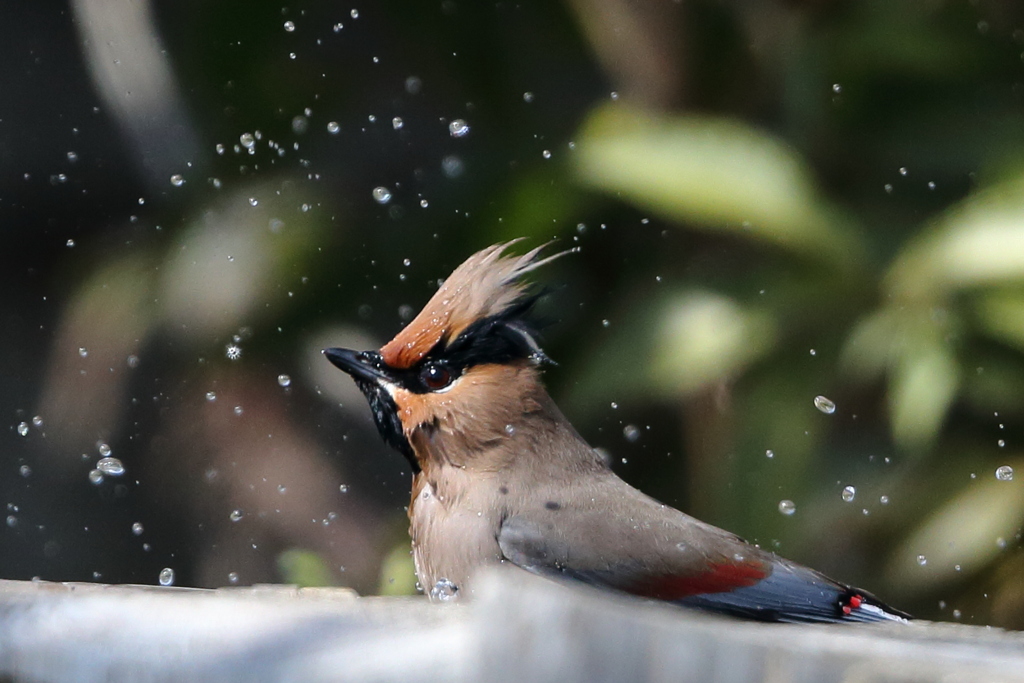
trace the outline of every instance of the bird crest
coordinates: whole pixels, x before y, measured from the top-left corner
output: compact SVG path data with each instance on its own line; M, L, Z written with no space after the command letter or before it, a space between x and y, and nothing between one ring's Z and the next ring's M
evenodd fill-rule
M391 368L404 369L413 367L441 343L448 345L474 324L505 316L523 306L528 286L522 280L522 276L568 252L560 252L544 258L538 258L547 243L518 256L505 254L506 249L522 238L488 247L474 254L454 270L417 316L379 351L383 360Z

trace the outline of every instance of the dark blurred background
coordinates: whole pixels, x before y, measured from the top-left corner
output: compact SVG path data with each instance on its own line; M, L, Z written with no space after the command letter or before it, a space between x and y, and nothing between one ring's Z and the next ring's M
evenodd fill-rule
M0 228L4 239L0 403L4 416L0 577L214 586L281 581L352 586L365 593L415 591L404 513L411 476L402 458L381 444L355 386L320 357L323 346L377 347L414 315L453 267L479 248L518 236L580 250L536 274L553 291L542 303L551 392L588 441L607 452L623 477L666 502L877 594L923 617L1024 628L1024 108L1024 5L992 1L569 0L565 2L177 0L74 0L6 4L0 31Z

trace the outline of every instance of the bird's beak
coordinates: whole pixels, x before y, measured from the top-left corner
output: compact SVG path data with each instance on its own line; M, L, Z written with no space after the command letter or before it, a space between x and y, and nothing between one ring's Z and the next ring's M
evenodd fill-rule
M394 379L390 374L379 353L372 351L358 352L350 349L334 348L329 348L321 351L331 363L357 380L377 384L384 382L394 383Z

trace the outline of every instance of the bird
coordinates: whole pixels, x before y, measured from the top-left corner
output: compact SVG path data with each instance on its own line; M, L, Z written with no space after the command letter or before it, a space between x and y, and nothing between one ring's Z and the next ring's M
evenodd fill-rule
M545 244L518 256L509 252L516 240L490 246L470 256L451 273L415 318L379 350L323 349L326 359L353 378L368 403L382 439L406 458L414 473L408 515L417 580L433 600L446 601L472 595L474 575L485 565L510 564L537 575L589 584L612 591L751 620L806 623L908 621L910 617L863 590L847 586L662 503L636 489L614 473L604 458L579 435L546 391L541 372L551 361L541 348L531 309L543 293L525 277L568 251L542 256Z

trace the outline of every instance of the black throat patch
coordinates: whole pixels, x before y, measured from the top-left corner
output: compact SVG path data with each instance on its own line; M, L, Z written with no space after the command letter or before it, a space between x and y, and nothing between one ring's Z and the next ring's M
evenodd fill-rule
M371 410L374 421L381 436L385 442L397 450L405 457L412 467L414 474L419 472L420 468L410 444L404 433L401 422L398 416L398 408L386 389L375 382L355 378L356 383L366 398Z

